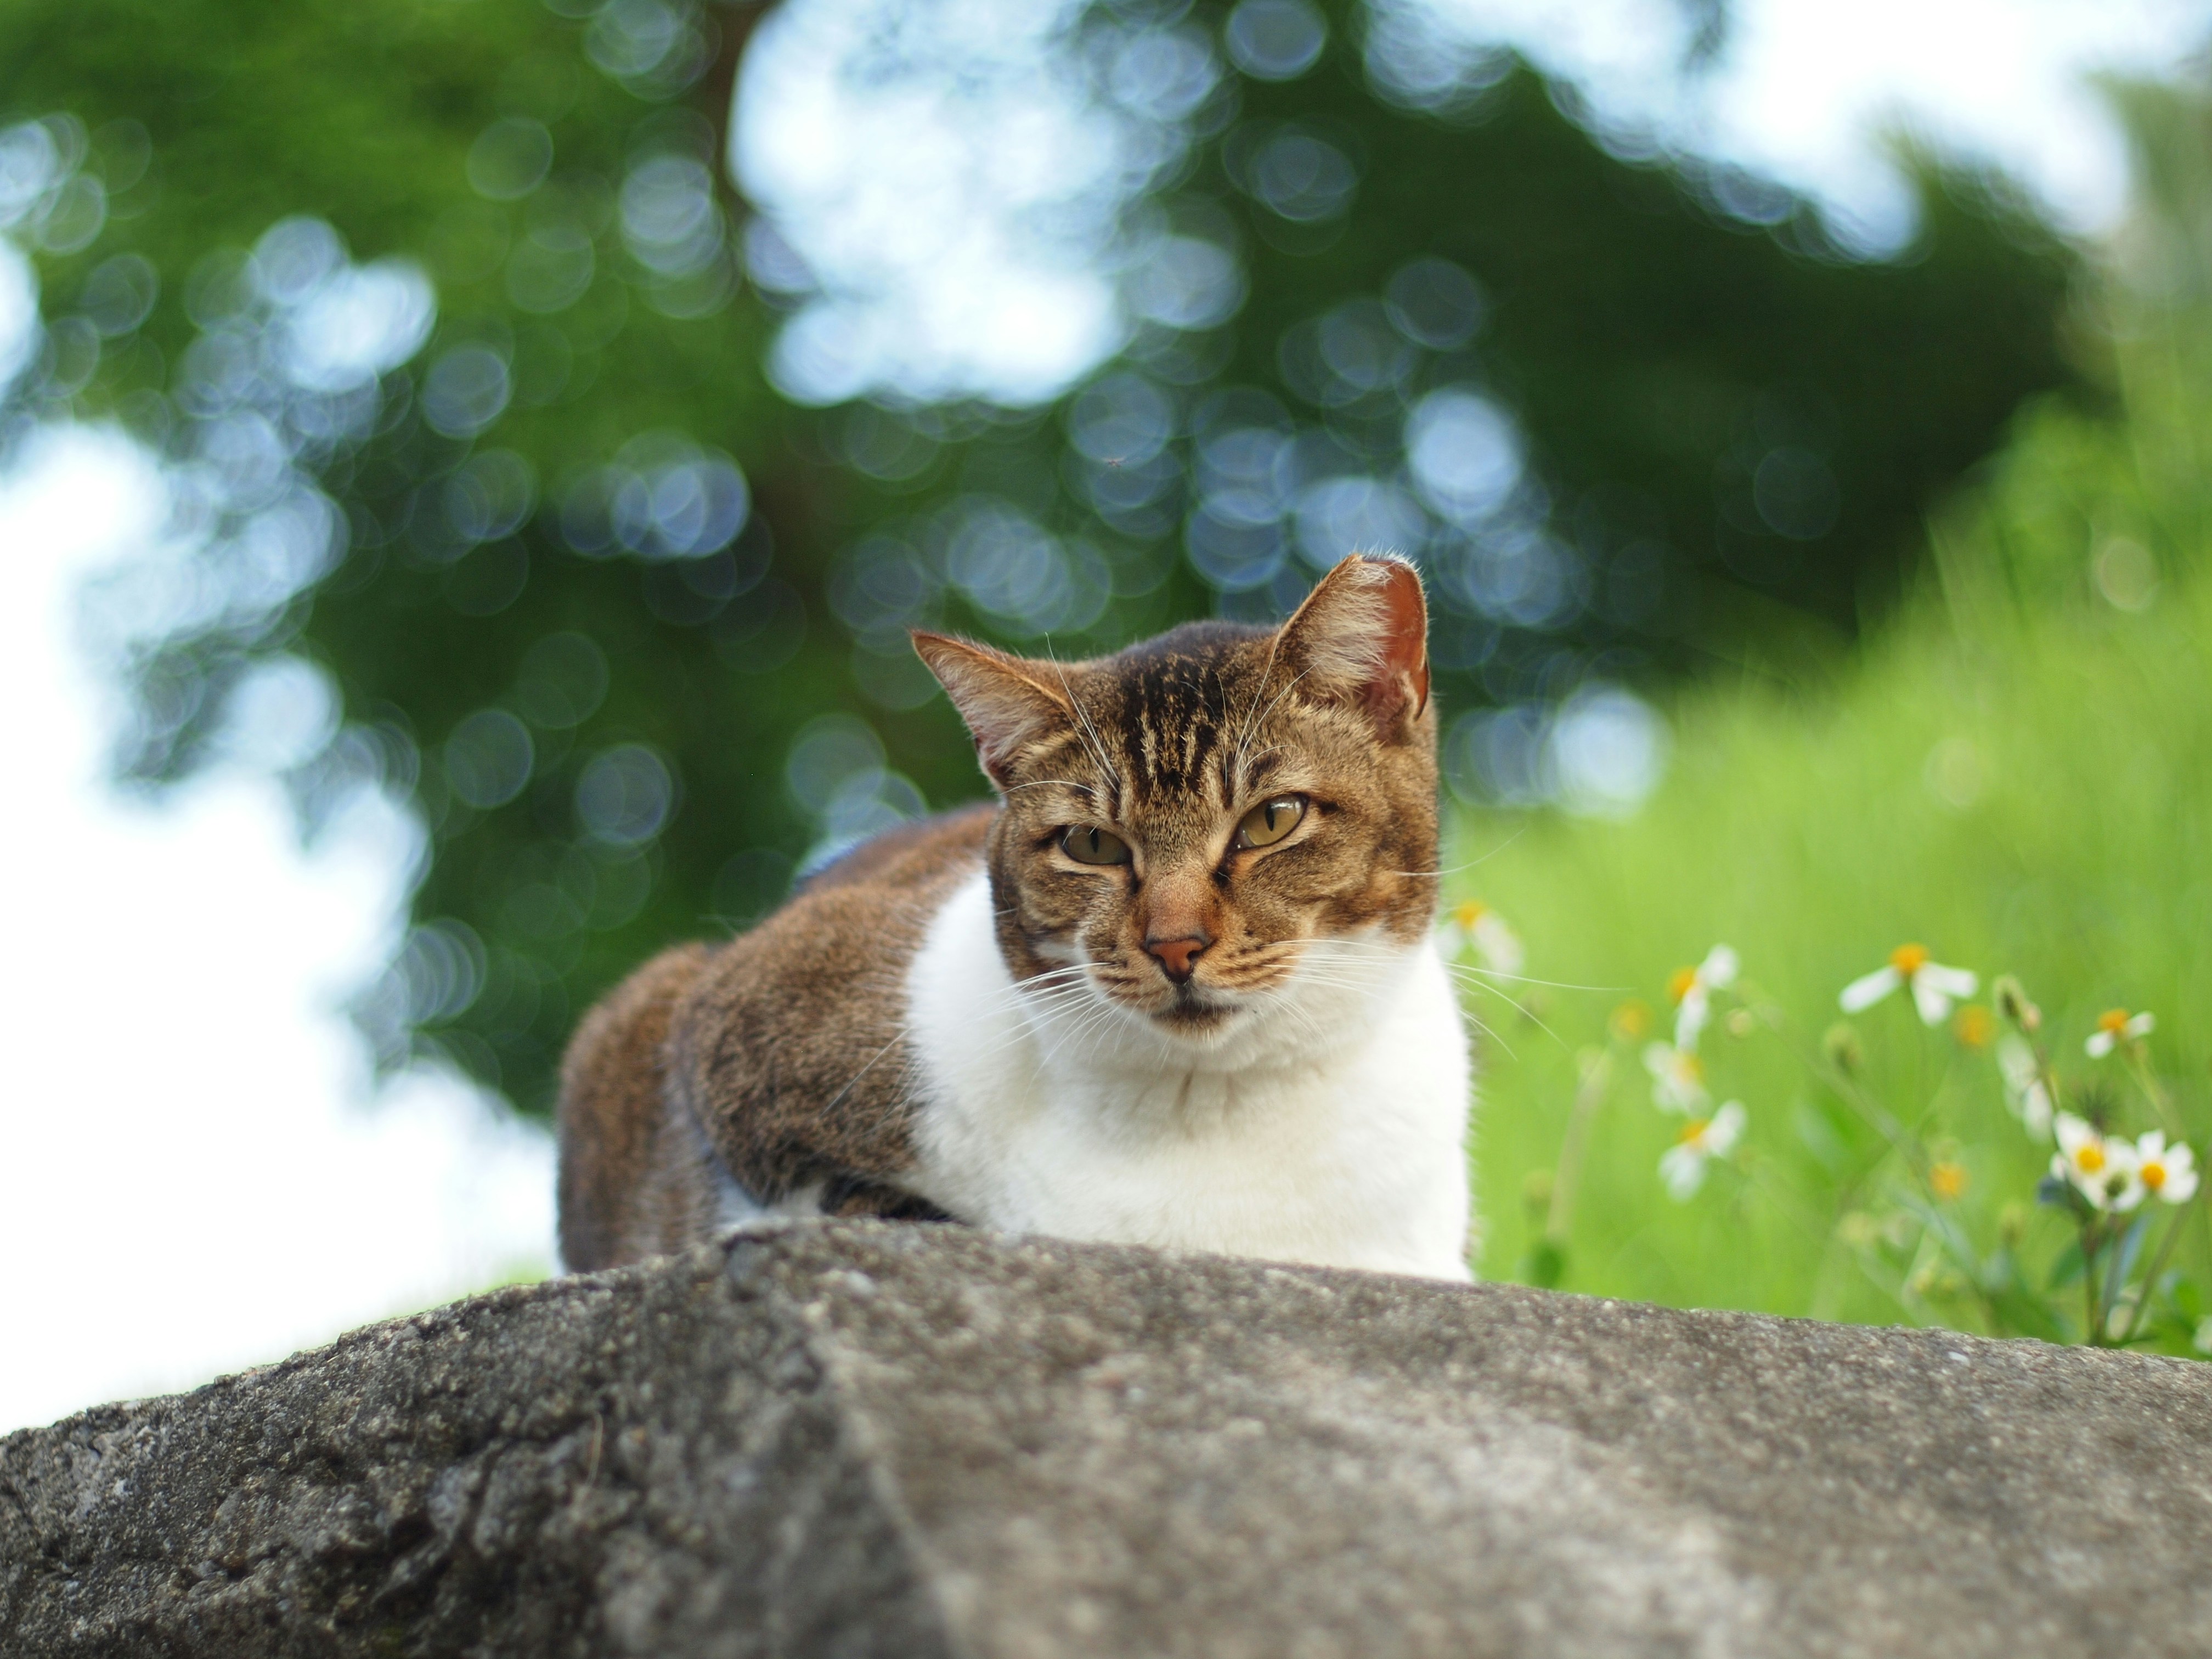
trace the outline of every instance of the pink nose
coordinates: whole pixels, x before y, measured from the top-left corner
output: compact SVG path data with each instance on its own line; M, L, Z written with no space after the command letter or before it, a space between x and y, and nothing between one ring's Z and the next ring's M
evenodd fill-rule
M1194 961L1212 943L1210 938L1200 935L1171 939L1146 939L1145 949L1158 960L1170 979L1179 985L1191 978Z

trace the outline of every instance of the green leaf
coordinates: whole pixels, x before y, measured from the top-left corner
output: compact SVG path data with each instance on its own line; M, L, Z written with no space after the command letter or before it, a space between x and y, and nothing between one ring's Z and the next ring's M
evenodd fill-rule
M1990 1298L1999 1335L2034 1337L2057 1344L2070 1340L2070 1330L2054 1310L2023 1286L2016 1285Z
M1516 1270L1516 1276L1522 1282L1540 1288L1555 1289L1563 1280L1566 1264L1566 1254L1563 1247L1547 1238L1540 1238L1523 1257Z
M2153 1217L2146 1211L2131 1222L2118 1245L2107 1252L2103 1300L2108 1309L2117 1306L2141 1253Z
M2176 1316L2192 1328L2203 1316L2203 1297L2196 1282L2179 1270L2172 1270L2161 1277L2160 1285Z
M2069 1243L2060 1252L2053 1263L2046 1283L2048 1290L2053 1292L2063 1291L2078 1283L2084 1276L2087 1265L2078 1238Z

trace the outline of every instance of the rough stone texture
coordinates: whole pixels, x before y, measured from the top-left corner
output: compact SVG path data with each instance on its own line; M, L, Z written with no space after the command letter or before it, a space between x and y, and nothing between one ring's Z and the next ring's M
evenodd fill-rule
M1962 1337L1652 1309L1569 1297L870 1223L763 1231L652 1267L505 1291L360 1333L320 1352L173 1399L108 1407L0 1442L0 1654L13 1656L2025 1656L2212 1653L2212 1366Z

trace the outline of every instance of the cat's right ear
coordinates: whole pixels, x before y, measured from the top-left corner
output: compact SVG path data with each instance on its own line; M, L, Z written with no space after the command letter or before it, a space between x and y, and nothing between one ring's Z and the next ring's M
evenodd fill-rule
M983 769L1000 789L1007 787L1024 750L1048 737L1060 733L1073 725L1073 713L1063 689L1039 679L1031 663L967 641L915 629L910 635L916 653L945 689L970 732Z
M1297 667L1306 694L1362 708L1386 740L1403 736L1427 708L1431 678L1426 648L1427 613L1419 576L1412 564L1398 557L1353 554L1328 572L1279 634L1281 660Z

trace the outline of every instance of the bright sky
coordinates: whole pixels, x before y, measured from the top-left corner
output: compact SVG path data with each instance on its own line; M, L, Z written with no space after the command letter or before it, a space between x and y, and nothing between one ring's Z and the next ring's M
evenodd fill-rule
M1681 54L1685 13L1677 0L1419 0L1470 33L1513 43L1544 68L1581 82L1613 118L1637 118L1687 149L1733 161L1818 194L1869 246L1895 246L1911 234L1910 198L1881 141L1885 131L1910 129L1956 155L1996 159L2035 189L2063 222L2079 231L2108 227L2124 203L2128 158L2092 75L2164 75L2212 33L2212 5L2185 0L1734 0L1728 43L1709 71L1682 87L1664 72Z
M396 940L404 827L374 811L358 815L313 857L301 853L276 790L239 775L213 777L156 810L124 801L100 781L104 695L72 647L71 607L82 578L142 541L162 519L162 483L149 461L115 434L76 428L41 441L0 483L0 708L14 712L0 864L12 877L0 1034L14 1068L0 1091L0 1255L14 1266L0 1297L0 1431L115 1396L180 1387L550 1261L551 1155L544 1135L501 1122L458 1083L419 1078L373 1102L361 1054L335 1005L380 963ZM2120 205L2124 161L2115 131L2081 79L2090 69L2166 69L2197 42L2205 6L2172 0L1741 0L1730 52L1690 103L1652 101L1653 70L1674 48L1673 0L1439 0L1491 37L1516 40L1556 71L1587 78L1606 107L1822 192L1875 244L1899 234L1897 186L1874 137L1899 116L2023 173L2077 227L2109 224ZM1008 224L1038 203L1037 145L1088 146L1015 87L1003 100L1009 124L979 136L918 133L929 99L883 112L908 154L974 178L910 198L884 163L885 121L850 124L823 113L842 94L823 81L781 86L784 101L828 100L793 118L806 153L763 149L758 166L781 176L794 237L818 265L857 261L836 371L865 381L848 348L891 351L896 372L933 389L994 381L1042 396L1111 341L1102 278L1012 256ZM832 43L884 0L799 0L786 41L792 73L822 76ZM0 374L19 356L24 324L13 258L0 248ZM872 226L869 216L938 213L957 195L975 213L1005 198L1007 224ZM985 34L987 0L963 0L961 15Z
M13 1057L0 1091L0 1257L11 1264L0 1298L0 1432L114 1397L170 1390L319 1342L354 1326L550 1266L551 1159L545 1135L496 1120L472 1091L446 1079L416 1078L373 1103L362 1054L336 1006L392 948L404 828L374 809L354 816L315 857L302 855L275 787L240 777L211 778L157 811L122 799L100 781L104 695L72 647L74 592L84 575L159 527L165 500L160 476L125 439L80 428L41 441L0 484L0 706L12 714L0 861L9 879L8 950L0 962L0 1048Z
M1113 275L1082 258L1134 177L1109 124L1069 99L1050 74L1052 29L1069 0L936 0L926 9L889 0L790 0L757 31L747 58L734 145L739 174L823 287L783 331L770 369L785 389L811 402L836 402L876 387L923 399L973 391L1018 403L1050 398L1113 349L1121 335ZM1674 147L1747 167L1815 194L1847 244L1880 252L1910 238L1913 205L1887 139L1909 129L1957 155L1998 160L2077 231L2107 228L2123 207L2125 147L2090 76L2166 74L2212 32L2212 3L2194 0L1733 0L1727 46L1702 76L1677 77L1687 26L1680 0L1386 0L1468 41L1514 46L1548 72L1583 85L1607 125L1640 128ZM911 49L961 59L963 79L853 77L844 70L849 54L904 23ZM1132 71L1146 88L1171 83L1173 65L1145 62Z

